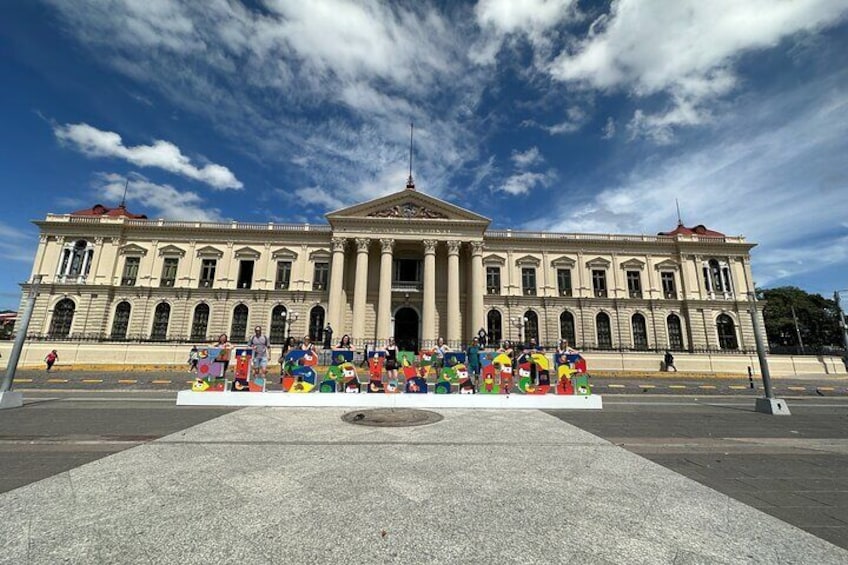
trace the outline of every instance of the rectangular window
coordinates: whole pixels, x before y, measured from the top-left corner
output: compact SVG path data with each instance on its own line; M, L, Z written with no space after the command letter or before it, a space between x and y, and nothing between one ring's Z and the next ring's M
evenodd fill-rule
M486 285L488 294L497 295L501 294L501 286L500 267L494 266L495 267L486 267Z
M522 287L524 295L536 295L536 269L533 267L522 268Z
M291 261L277 261L277 267L275 287L277 289L288 289L290 285L290 281L292 265Z
M628 290L628 294L630 298L641 298L642 296L641 275L639 271L627 271L626 275Z
M241 260L239 266L239 271L237 283L237 288L242 289L247 289L251 288L254 268L254 260Z
M395 259L394 264L394 282L409 283L416 283L421 282L421 261L414 259Z
M202 261L199 285L200 288L209 288L213 286L215 277L217 261L216 259L203 259Z
M121 284L124 286L133 286L136 284L140 262L140 257L127 257L125 261Z
M160 282L160 287L174 287L177 274L179 259L171 257L164 259Z
M597 269L592 271L592 276L594 296L597 297L607 297L606 271Z
M560 296L572 296L571 269L557 269L557 277L558 291Z
M329 263L323 262L319 263L315 263L313 281L313 290L326 290L327 288L329 268Z
M669 299L676 299L677 295L674 274L673 272L661 272L661 281L663 293L664 298Z

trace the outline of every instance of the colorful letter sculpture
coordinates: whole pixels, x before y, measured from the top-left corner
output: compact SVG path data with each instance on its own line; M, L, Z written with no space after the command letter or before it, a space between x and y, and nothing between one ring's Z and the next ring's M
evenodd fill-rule
M317 382L317 375L313 367L317 365L318 361L317 355L311 351L297 350L292 350L286 354L283 365L283 390L289 392L307 392L316 386ZM296 390L292 390L296 383L307 383L298 386Z
M548 393L550 388L549 363L547 358L544 354L538 353L521 355L518 370L518 387L520 391L526 394L538 394L543 395Z
M472 394L476 393L476 388L468 371L467 367L463 364L459 364L452 369L454 369L459 386L459 394Z
M216 348L204 348L198 350L199 361L198 362L197 377L192 386L192 390L199 392L208 391L224 391L225 387L224 372L225 363L229 358L229 350Z
M419 376L415 376L406 380L405 391L407 393L421 393L426 394L428 391L428 384L425 378Z
M352 350L333 350L331 354L331 366L338 366L344 363L353 363L354 353Z
M253 351L249 348L235 348L236 362L234 373L234 380L232 386L232 392L264 392L264 382L260 385L251 382L251 375Z
M466 364L466 354L463 352L446 352L444 358L444 363L445 367L452 367L459 364Z
M361 384L357 375L356 369L352 363L343 363L340 367L342 378L342 386L341 390L346 393L361 393Z
M585 360L582 356L575 352L556 356L555 360L557 364L557 380L556 393L564 395L587 395L591 394L591 388L588 382L588 375L585 374L587 367Z

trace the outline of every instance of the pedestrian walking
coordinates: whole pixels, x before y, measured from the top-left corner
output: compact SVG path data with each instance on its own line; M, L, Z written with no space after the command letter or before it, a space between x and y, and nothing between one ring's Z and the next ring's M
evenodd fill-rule
M191 348L188 359L189 371L191 373L197 373L199 360L199 351L196 345Z
M664 357L664 361L666 373L672 369L677 373L677 369L674 364L674 358L670 351L666 350Z
M53 366L58 360L59 357L56 349L53 349L45 358L46 368L46 372L50 372Z

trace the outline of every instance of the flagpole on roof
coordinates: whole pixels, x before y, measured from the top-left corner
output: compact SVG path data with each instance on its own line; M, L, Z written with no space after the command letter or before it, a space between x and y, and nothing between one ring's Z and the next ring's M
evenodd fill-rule
M411 121L410 126L410 138L409 161L409 174L407 183L406 188L410 190L415 190L414 179L413 181L412 170L413 148L413 139L414 125Z

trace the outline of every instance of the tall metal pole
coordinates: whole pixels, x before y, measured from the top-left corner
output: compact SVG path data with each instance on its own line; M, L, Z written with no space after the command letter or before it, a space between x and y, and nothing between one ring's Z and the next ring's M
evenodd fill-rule
M845 315L844 311L841 306L840 299L840 293L845 291L834 291L834 298L840 318L840 327L842 331L843 341L843 345L845 349L845 359L848 360L848 325L846 325Z
M42 275L36 275L33 278L23 315L18 327L14 345L10 355L5 376L0 387L0 393L10 391L12 387L17 367L23 347L27 332L34 308L40 284L42 279Z
M756 306L756 296L754 292L748 292L750 303L750 314L751 314L757 353L760 365L765 395L766 399L773 399L774 397L770 379L770 374L767 360L762 340L758 312Z
M796 312L794 308L794 305L790 305L794 323L797 338L799 346L800 346L801 354L805 354L805 350L803 342L800 331L797 317Z

